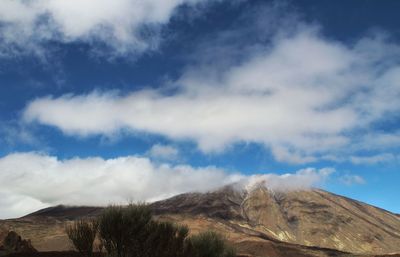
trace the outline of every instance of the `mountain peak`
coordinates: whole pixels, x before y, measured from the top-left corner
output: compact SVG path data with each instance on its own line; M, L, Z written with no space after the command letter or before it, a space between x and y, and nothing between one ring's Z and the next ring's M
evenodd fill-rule
M213 219L220 219L231 224L244 225L271 238L287 242L311 246L316 246L330 248L359 253L383 253L400 251L400 221L396 215L381 209L344 197L333 194L320 189L287 190L275 191L263 185L262 181L258 182L245 190L238 190L237 185L231 185L212 192L183 194L166 200L153 203L152 206L157 214L182 214L194 216L198 215Z

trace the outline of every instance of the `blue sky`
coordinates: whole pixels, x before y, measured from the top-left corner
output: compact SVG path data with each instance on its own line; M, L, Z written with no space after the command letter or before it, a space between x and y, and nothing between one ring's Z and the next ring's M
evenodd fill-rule
M153 200L192 190L205 191L231 182L262 180L270 187L294 190L316 186L399 213L398 186L400 179L400 20L397 16L399 1L336 1L304 0L298 1L150 0L145 3L137 0L98 1L90 0L80 1L4 0L0 5L0 218L19 216L40 208L56 204L100 205L131 200Z

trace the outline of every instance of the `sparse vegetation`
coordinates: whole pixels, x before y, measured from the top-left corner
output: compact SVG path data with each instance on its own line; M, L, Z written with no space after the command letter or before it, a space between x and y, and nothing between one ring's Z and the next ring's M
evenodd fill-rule
M147 240L147 254L144 256L153 257L185 257L185 240L188 236L189 230L186 226L178 226L170 222L157 222L153 221L149 227L149 236Z
M235 257L236 255L234 248L228 245L225 239L219 234L215 232L211 231L207 231L190 237L187 242L187 244L189 255L187 256L196 257Z
M68 226L66 230L69 237L78 251L85 256L91 256L93 252L93 244L97 231L100 243L104 248L108 256L117 257L232 257L236 256L234 249L228 245L222 236L213 232L205 232L194 236L188 237L189 233L189 229L185 226L176 225L170 222L160 221L153 220L150 208L144 204L131 204L125 207L119 206L111 206L105 209L96 221L79 220L72 225Z
M83 255L89 257L93 256L93 247L94 241L96 237L98 224L96 219L92 219L88 220L82 219L74 222L73 224L67 225L66 229L66 233L76 249Z

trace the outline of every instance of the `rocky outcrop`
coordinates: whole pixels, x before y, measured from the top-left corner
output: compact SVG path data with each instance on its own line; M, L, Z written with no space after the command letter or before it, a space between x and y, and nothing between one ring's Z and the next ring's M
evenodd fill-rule
M34 248L29 240L22 239L17 233L13 231L8 231L7 233L4 229L0 234L0 256L2 256L13 253L31 253L36 252L36 249Z

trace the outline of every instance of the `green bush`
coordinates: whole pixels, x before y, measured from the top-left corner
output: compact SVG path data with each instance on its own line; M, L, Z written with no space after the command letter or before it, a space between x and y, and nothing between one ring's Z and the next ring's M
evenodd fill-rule
M187 241L186 246L186 253L188 257L235 257L236 255L235 249L228 245L226 241L222 236L217 233L210 231L204 232L190 237Z
M97 231L97 227L98 225L96 220L87 220L82 219L74 222L74 223L66 226L66 233L76 249L83 255L90 257L93 255L93 246Z
M147 252L142 256L153 257L182 257L186 256L184 251L185 249L185 240L188 235L189 229L185 226L178 226L170 222L152 222L148 228L149 233L147 240Z
M101 242L107 252L110 256L123 257L143 256L140 254L145 251L148 235L148 227L152 219L151 211L145 204L134 205L132 204L126 207L116 206L111 206L105 209L99 218L99 234Z

